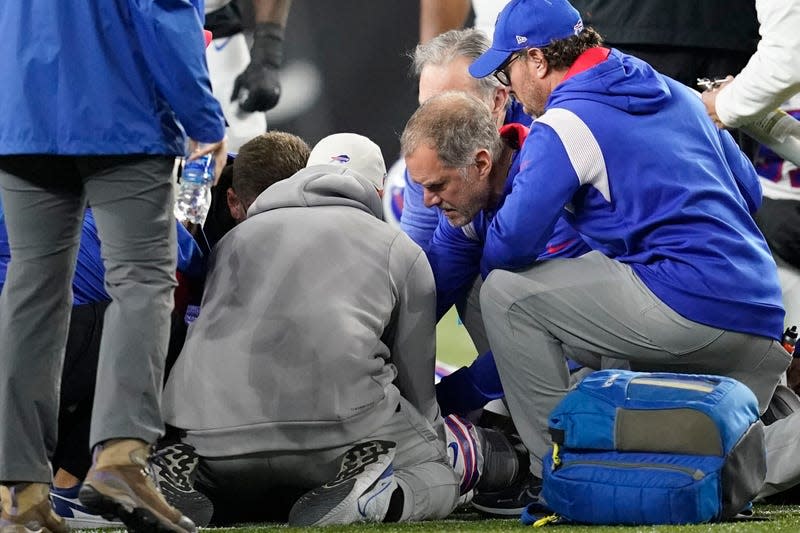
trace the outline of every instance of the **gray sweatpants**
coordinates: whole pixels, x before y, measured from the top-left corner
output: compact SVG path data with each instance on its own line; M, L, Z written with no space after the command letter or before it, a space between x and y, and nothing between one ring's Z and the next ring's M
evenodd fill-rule
M266 516L286 514L294 501L279 501L279 497L264 502L263 494L271 492L301 494L334 479L338 471L340 456L353 445L328 449L287 452L269 452L239 456L215 458L201 458L196 482L197 488L210 496L216 507L221 503L217 499L230 500L229 495L240 495L235 509L225 513L230 521L241 521L242 516L236 516L237 509L246 514L247 510L240 500L250 494L259 497ZM415 521L444 518L455 508L459 495L459 481L453 469L449 464L444 444L431 424L409 403L401 397L400 407L385 426L363 440L386 440L395 442L397 446L393 464L395 477L405 496L401 521ZM313 446L313 434L303 443L298 443L298 448ZM286 505L285 509L269 509L270 505ZM247 519L266 519L250 514Z
M91 204L99 233L106 272L105 284L112 301L105 314L91 427L91 445L112 438L137 438L152 443L163 431L160 400L175 282L176 232L173 210L173 189L170 179L174 156L115 156L81 157L28 156L0 159L0 186L12 256L0 302L0 481L51 482L49 461L56 443L59 390L72 301L72 283L85 204Z
M746 384L756 395L762 413L766 408L776 385L789 363L789 356L777 341L768 338L717 329L687 320L662 302L642 283L629 266L610 259L598 252L591 252L579 258L550 260L521 272L493 271L486 280L481 291L481 309L511 414L522 439L531 454L531 470L541 477L541 459L550 445L547 424L549 413L567 392L570 382L564 355L593 366L600 355L628 360L633 370L715 374L730 376Z
M490 349L480 308L480 293L483 282L482 277L478 276L468 293L464 303L459 312L460 317L476 349L478 355L485 353Z
M800 411L795 411L784 418L777 420L764 428L767 465L767 472L765 482L756 499L766 498L800 484L800 434Z

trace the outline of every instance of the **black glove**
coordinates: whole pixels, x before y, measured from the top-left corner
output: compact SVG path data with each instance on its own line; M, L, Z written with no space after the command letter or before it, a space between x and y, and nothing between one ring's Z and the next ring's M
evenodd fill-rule
M282 61L283 49L284 30L280 25L273 23L258 23L255 28L253 45L251 49L251 61L245 71L236 78L230 101L238 100L240 109L245 112L266 111L274 107L278 102L281 90L278 70Z

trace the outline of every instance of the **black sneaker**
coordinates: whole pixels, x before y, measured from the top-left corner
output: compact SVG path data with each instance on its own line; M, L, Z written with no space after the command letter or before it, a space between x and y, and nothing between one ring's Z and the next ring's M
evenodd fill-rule
M213 504L209 498L194 488L195 471L199 463L199 457L191 445L184 443L176 443L167 445L156 446L149 458L149 462L159 489L169 504L175 507L194 522L198 527L205 527L210 523L214 510Z
M312 527L336 524L341 525L359 522L382 522L386 516L396 484L392 463L395 453L396 443L388 441L376 440L358 444L348 450L341 458L339 472L335 479L303 495L291 508L288 519L289 527Z
M498 491L487 491L477 492L472 501L472 505L478 512L491 517L499 518L518 517L530 504L539 502L539 495L541 491L542 483L541 479L531 474L520 479L511 485Z
M477 492L497 492L509 487L514 484L522 478L529 478L529 454L517 435L509 435L494 429L477 427L482 450L482 470L479 482L476 487Z

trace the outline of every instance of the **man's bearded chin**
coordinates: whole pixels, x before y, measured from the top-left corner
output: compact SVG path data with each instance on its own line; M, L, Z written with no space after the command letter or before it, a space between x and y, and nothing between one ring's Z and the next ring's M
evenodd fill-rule
M466 212L462 209L457 209L450 205L443 205L439 207L445 215L449 224L456 228L465 226L473 220L477 212L471 214ZM454 214L455 220L453 217Z

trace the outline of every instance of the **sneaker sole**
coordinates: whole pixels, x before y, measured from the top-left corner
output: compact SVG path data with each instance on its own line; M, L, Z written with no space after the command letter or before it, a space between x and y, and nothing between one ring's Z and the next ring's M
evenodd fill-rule
M129 502L124 503L100 492L90 485L84 484L80 490L79 497L82 504L93 513L97 514L107 519L119 518L131 533L146 533L150 532L165 533L196 533L196 528L183 527L172 523L164 517L144 507L136 507Z
M480 513L489 517L519 517L523 511L527 508L527 505L517 508L495 508L485 507L479 504L476 504L473 499L471 506Z
M0 526L0 530L4 533L53 533L51 529L45 528L38 529L32 530L22 525L13 524L11 525L4 525Z
M95 520L88 518L69 518L65 517L65 520L71 529L120 529L124 527L124 525L121 521L117 522L103 519L99 517Z
M353 490L356 480L352 479L333 487L316 489L305 495L292 507L288 519L288 525L295 527L306 527L324 524L324 519L330 515L334 515Z
M155 479L159 489L169 504L176 508L183 514L192 520L197 527L206 527L210 522L214 512L213 503L208 497L194 488L190 477L197 468L199 463L199 457L192 446L184 443L177 443L155 451L150 460L150 464L155 474ZM152 457L156 455L160 456L157 460Z
M341 464L339 472L334 480L324 485L323 488L329 488L358 475L364 472L366 468L378 461L381 456L387 454L396 447L396 443L389 441L381 441L377 440L360 444L353 447L347 451Z
M388 441L371 441L354 447L349 450L342 461L339 472L334 480L303 495L291 508L288 519L288 524L293 527L305 527L330 524L330 518L335 516L341 509L353 492L356 481L355 477L364 472L366 468L376 463L381 457L395 448L396 443ZM382 474L378 477L364 492L371 490L374 486L382 480Z
M198 491L190 494L174 490L161 482L158 485L167 502L193 521L197 527L204 527L209 524L214 512L213 502L207 497Z

